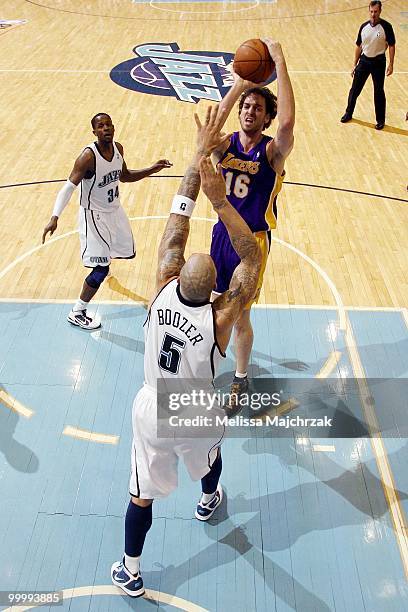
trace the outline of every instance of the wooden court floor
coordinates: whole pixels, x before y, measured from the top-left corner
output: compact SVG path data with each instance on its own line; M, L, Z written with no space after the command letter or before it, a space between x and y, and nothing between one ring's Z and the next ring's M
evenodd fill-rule
M367 0L345 0L201 2L134 2L126 0L2 0L0 20L24 20L0 29L0 232L2 251L0 262L0 417L0 451L4 448L7 502L1 519L0 540L8 548L23 546L13 516L19 516L30 543L27 557L14 556L9 575L0 577L0 588L33 588L28 563L34 562L39 585L54 561L62 571L50 570L65 586L104 585L114 539L120 543L130 440L125 426L135 389L128 380L140 383L142 308L136 304L147 299L152 291L157 248L171 201L194 149L194 111L203 115L209 100L186 103L174 95L160 95L139 78L139 91L120 86L110 76L112 69L135 58L134 49L144 45L177 45L179 52L229 54L247 38L269 36L282 43L296 97L295 147L286 165L287 179L279 199L279 221L273 240L255 325L255 350L251 364L253 376L274 375L276 364L313 363L312 376L328 370L338 376L407 378L408 293L407 102L408 97L407 6L402 0L383 1L382 17L392 23L397 41L394 75L386 79L387 113L385 130L376 132L371 81L359 97L353 121L343 126L339 120L345 109L357 30L368 14ZM339 441L334 459L308 453L300 458L286 442L230 444L233 460L248 462L241 484L233 473L226 478L234 516L201 537L188 528L182 541L193 557L170 559L178 543L175 535L167 535L160 560L147 553L149 587L199 603L204 609L311 610L402 610L407 604L408 545L406 535L406 444L402 438L382 446ZM59 189L81 149L93 139L89 120L97 111L110 113L129 168L142 168L165 156L173 162L173 168L135 184L121 186L121 200L131 220L138 250L135 261L116 261L96 300L108 321L97 343L64 330L65 311L79 293L84 277L76 231L78 208L76 193L62 216L55 238L41 247L41 236ZM121 442L115 451L101 445L77 447L78 441L54 444L66 424L117 435ZM189 251L208 251L214 213L201 193L188 244ZM72 476L56 467L30 481L30 469L19 469L28 448L40 456L43 465L58 452L75 465ZM178 535L188 522L182 493L159 512L154 542L160 547L168 521L178 521ZM101 562L81 579L72 568L86 566L86 547L79 552L73 543L94 538L101 543ZM86 494L98 465L113 495L105 493L95 511ZM72 599L68 609L119 609L116 596L109 599ZM287 510L287 542L276 543L266 507L278 505L280 530ZM373 560L389 555L391 581L382 583L380 563L367 564L375 531L383 535L375 541ZM31 431L10 397L42 416ZM14 491L25 486L33 497L32 514L20 507ZM304 492L314 510L303 524L295 512ZM312 539L327 514L336 516L333 524L341 528ZM47 476L51 484L63 480L68 490L46 488L44 500L35 497ZM116 378L104 389L102 368L112 358ZM121 407L119 425L108 411L110 393ZM239 589L225 596L234 563ZM274 473L255 485L267 460L272 460ZM338 571L342 585L351 584L349 599L334 583ZM205 580L198 573L203 549L207 555ZM109 470L112 460L122 468L116 482ZM189 603L159 601L156 606L169 609ZM10 442L20 427L24 450ZM351 505L336 497L344 482ZM157 562L167 567L169 560L176 565L161 578ZM179 588L179 574L186 570L192 580ZM61 559L55 551L64 543L71 557ZM226 128L236 130L237 119L233 111ZM248 521L240 516L255 509L261 511ZM211 573L217 558L222 569L218 576ZM366 390L364 381L358 389L363 404ZM102 416L94 407L102 393ZM269 548L257 540L262 528ZM121 382L126 390L115 395L114 387ZM361 598L352 598L361 579ZM362 494L359 502L350 494L353 488ZM219 584L215 596L211 589L212 578ZM238 598L253 589L257 597ZM321 554L327 567L313 561ZM120 351L111 355L104 342ZM101 388L90 381L94 371ZM362 523L358 513L373 518ZM247 550L246 538L257 545ZM41 455L42 426L46 432ZM243 490L247 500L234 498ZM361 523L357 536L351 526ZM188 496L195 491L185 482ZM52 387L46 376L56 377Z
M120 285L145 298L152 287L151 265L164 221L141 218L167 214L169 203L182 175L194 147L193 111L204 112L205 100L194 106L171 97L142 94L119 86L108 77L113 67L133 57L133 47L147 42L176 42L181 50L233 52L239 43L251 36L271 35L282 43L295 92L297 105L296 146L287 164L287 184L279 200L279 225L274 237L294 246L314 260L334 282L346 306L403 307L408 305L407 268L407 125L405 121L407 90L406 14L403 1L384 2L383 16L394 24L397 40L395 72L385 83L388 105L386 130L375 132L371 82L367 84L358 102L354 123L340 125L351 80L349 75L357 29L368 13L364 1L261 2L251 9L251 3L133 3L127 0L82 2L78 0L3 1L1 9L6 18L27 19L27 24L0 31L0 71L2 132L0 138L2 153L0 185L25 185L1 189L0 209L3 247L2 269L40 244L41 229L48 220L59 185L42 181L65 180L78 153L92 138L88 119L101 109L113 116L117 139L123 144L128 167L145 167L163 155L174 163L172 170L134 185L123 185L122 200L133 222L139 257L134 264L114 263L112 270ZM77 235L71 235L38 251L14 266L0 281L0 297L70 299L77 297L82 281ZM316 269L282 244L274 242L261 302L285 304L333 304L333 297ZM209 248L210 225L195 221L189 247L198 250ZM60 221L59 236L75 230L77 216L76 193ZM124 295L106 283L99 299L123 299ZM197 216L214 217L207 202L200 196ZM237 122L232 115L227 127L234 130Z

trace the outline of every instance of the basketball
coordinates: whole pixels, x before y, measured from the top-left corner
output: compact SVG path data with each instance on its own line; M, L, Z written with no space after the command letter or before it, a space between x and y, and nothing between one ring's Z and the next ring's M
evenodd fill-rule
M272 74L275 68L275 64L271 58L266 44L259 39L250 39L241 44L235 54L233 65L234 71L242 78L257 83L265 82Z

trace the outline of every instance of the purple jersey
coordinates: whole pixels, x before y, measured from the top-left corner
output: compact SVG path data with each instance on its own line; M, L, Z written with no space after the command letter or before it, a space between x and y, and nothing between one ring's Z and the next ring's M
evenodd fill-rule
M264 135L259 143L247 153L244 152L239 137L239 133L235 132L231 138L230 144L220 161L222 172L226 182L227 199L246 221L251 230L255 233L263 255L263 271L265 267L270 243L270 229L276 228L277 213L276 198L282 186L283 176L277 176L267 159L266 148L271 138ZM228 289L235 268L239 265L240 260L231 243L225 226L220 220L214 225L210 252L217 270L216 292L222 293ZM260 278L259 290L262 283Z
M282 178L278 177L268 161L266 151L267 144L271 141L271 137L263 135L261 141L246 154L239 138L239 132L234 132L231 138L230 144L220 161L222 172L226 182L227 199L240 214L253 232L265 231L276 227L276 197L280 190L282 183Z

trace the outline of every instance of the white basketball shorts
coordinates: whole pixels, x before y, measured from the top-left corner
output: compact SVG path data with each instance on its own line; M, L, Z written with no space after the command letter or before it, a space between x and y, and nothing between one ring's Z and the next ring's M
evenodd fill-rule
M80 206L79 215L79 230L82 260L85 267L106 266L110 264L111 259L119 258L128 259L135 257L135 246L131 228L129 221L125 212L121 206L110 212L103 212L90 210Z
M192 480L199 480L208 473L217 456L218 448L223 441L225 427L222 425L212 428L211 432L215 438L176 438L166 439L157 437L157 403L156 392L146 385L141 388L134 401L132 414L133 428L133 440L131 454L131 464L132 470L129 487L129 491L132 496L144 499L156 499L168 496L178 486L178 459L182 458Z

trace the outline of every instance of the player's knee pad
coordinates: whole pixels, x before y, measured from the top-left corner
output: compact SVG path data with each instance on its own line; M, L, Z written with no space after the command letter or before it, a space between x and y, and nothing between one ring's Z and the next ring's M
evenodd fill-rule
M109 272L109 266L101 266L99 265L93 268L91 273L85 278L86 282L89 286L93 288L98 289L108 274Z

